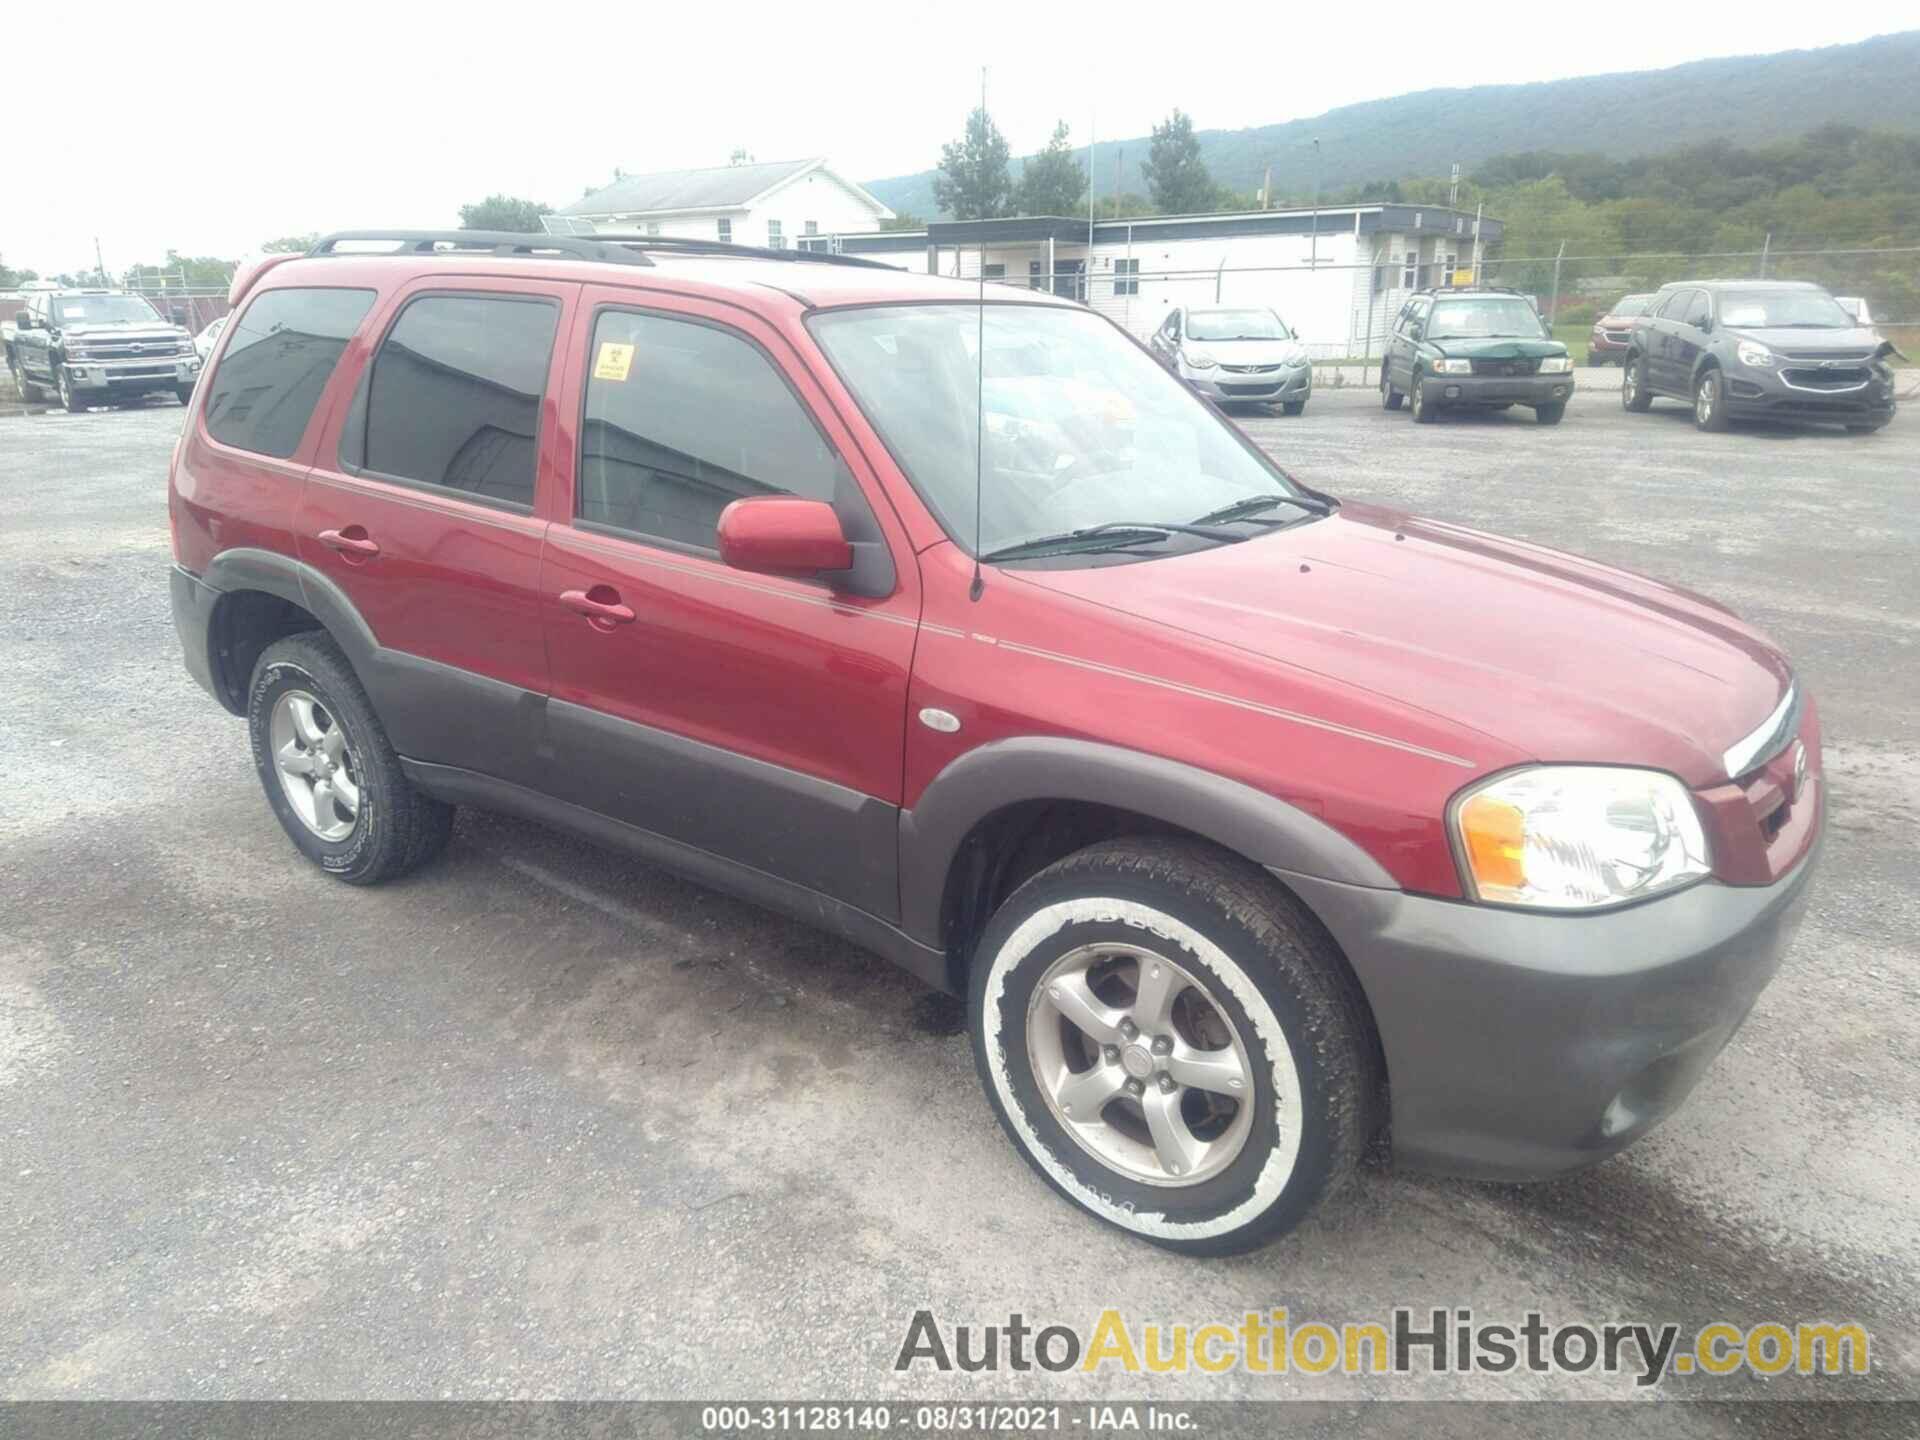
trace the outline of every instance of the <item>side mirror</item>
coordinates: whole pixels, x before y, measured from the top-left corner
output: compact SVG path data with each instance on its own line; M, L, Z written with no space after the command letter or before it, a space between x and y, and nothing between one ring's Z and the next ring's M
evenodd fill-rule
M853 549L832 506L827 501L787 496L773 496L732 501L722 512L717 525L718 548L724 564L750 572L803 576L850 570L853 564Z

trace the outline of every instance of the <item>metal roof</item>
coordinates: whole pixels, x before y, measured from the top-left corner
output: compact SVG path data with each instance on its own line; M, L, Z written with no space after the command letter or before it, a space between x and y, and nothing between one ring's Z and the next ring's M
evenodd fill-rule
M810 171L825 168L822 158L811 158L779 162L751 163L624 177L560 209L558 213L568 215L624 215L742 208L777 186ZM865 194L856 185L847 185L855 194Z

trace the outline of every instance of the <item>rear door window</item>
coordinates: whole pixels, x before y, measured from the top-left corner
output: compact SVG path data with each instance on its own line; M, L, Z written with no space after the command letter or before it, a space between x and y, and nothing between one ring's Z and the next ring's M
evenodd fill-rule
M221 360L211 379L204 420L210 435L220 443L263 455L285 458L294 454L336 363L375 300L375 291L362 289L292 288L263 291L238 317Z
M595 326L586 394L576 506L581 521L703 549L716 549L718 515L735 499L769 495L792 495L849 503L855 491L850 473L770 359L752 341L710 324L623 311L605 311Z
M463 498L517 508L531 508L534 494L539 417L560 307L550 298L491 295L426 295L410 301L384 339L349 418L341 451L349 466L389 480L457 493Z

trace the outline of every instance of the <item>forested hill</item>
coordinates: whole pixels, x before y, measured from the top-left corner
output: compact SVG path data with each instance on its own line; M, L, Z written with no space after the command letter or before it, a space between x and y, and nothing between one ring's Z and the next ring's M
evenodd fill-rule
M1308 140L1319 139L1327 191L1414 175L1445 175L1455 161L1469 171L1491 157L1526 149L1599 153L1620 159L1721 139L1749 147L1792 138L1832 123L1920 134L1920 30L1843 46L1693 62L1667 69L1521 84L1427 91L1342 107L1317 117L1243 130L1197 132L1204 160L1218 184L1244 193L1255 189L1271 163L1277 196L1306 197L1315 183ZM1148 136L1101 143L1094 186L1102 197L1113 191L1115 149L1123 155L1122 191L1146 192L1139 165L1148 157ZM865 183L894 210L931 217L937 210L929 171ZM1166 95L1167 107L1180 106L1205 123L1206 95Z

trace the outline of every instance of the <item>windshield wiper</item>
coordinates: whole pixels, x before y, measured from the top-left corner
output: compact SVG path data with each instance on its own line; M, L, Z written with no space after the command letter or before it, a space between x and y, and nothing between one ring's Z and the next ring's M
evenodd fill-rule
M980 558L986 562L1032 557L1052 553L1068 553L1106 548L1119 544L1162 541L1177 533L1194 535L1219 543L1240 543L1248 536L1194 524L1170 522L1106 522L1101 524L1028 539L983 553Z
M1244 497L1198 517L1193 523L1197 525L1250 519L1261 512L1282 504L1291 504L1311 514L1323 516L1331 512L1331 505L1323 500L1287 493L1275 492Z

